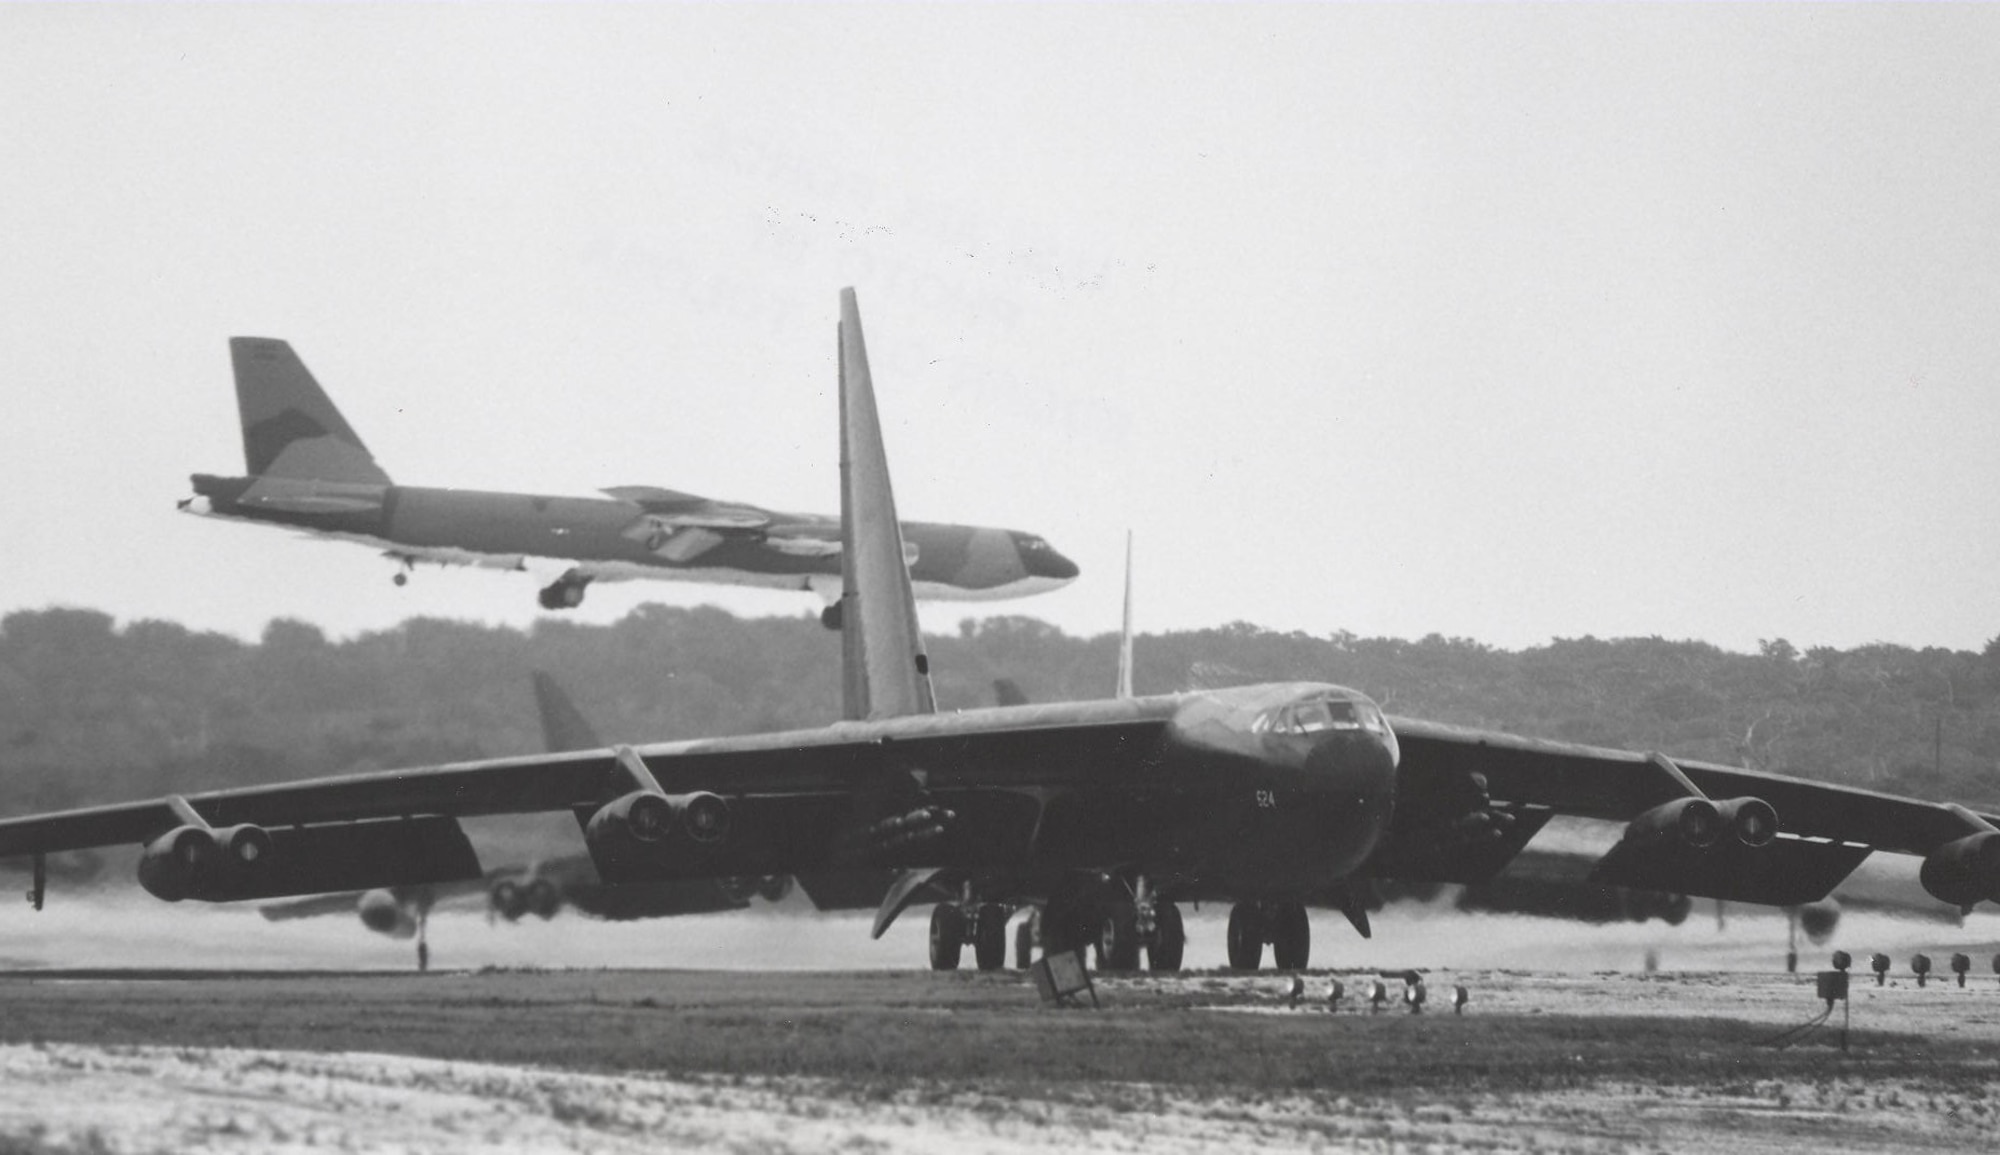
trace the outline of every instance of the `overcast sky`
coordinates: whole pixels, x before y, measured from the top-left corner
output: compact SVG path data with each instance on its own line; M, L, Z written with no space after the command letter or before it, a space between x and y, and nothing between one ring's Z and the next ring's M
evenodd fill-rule
M1245 620L1272 628L1418 636L1435 631L1517 648L1561 636L1668 635L1748 650L1760 639L1980 648L2000 622L2000 6L1193 6L34 7L0 4L0 544L0 613L66 603L255 636L272 616L302 617L342 636L424 613L526 624L538 613L529 577L425 569L403 590L369 550L176 515L190 473L243 471L226 338L288 338L398 482L548 492L648 483L803 512L837 509L834 336L838 288L858 287L902 514L1041 531L1085 568L1070 590L1004 606L927 608L932 629L984 612L1030 612L1081 634L1116 628L1124 530L1138 534L1138 625L1147 631ZM817 607L809 597L642 583L594 587L579 617L610 621L646 599L785 614Z

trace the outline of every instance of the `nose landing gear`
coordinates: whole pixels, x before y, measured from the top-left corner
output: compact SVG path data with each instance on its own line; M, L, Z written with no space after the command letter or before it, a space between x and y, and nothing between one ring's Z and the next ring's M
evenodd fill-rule
M1006 964L1007 926L1012 910L1000 903L947 902L933 906L930 926L929 959L932 970L946 971L959 969L963 946L969 941L973 947L975 964L981 972L1001 969Z

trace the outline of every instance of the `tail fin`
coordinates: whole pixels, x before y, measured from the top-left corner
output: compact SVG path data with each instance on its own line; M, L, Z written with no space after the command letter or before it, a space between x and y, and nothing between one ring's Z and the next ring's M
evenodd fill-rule
M1116 697L1120 699L1134 698L1132 645L1133 641L1132 612L1132 533L1128 529L1125 568L1124 600L1118 663Z
M285 340L238 337L229 339L249 475L262 477L385 485L391 481Z
M1018 706L1030 704L1030 699L1013 678L1002 677L994 679L993 686L995 705L1005 707Z
M841 424L843 716L851 720L934 713L934 696L909 578L854 290L842 289L839 335Z
M532 677L546 748L549 753L599 749L606 745L575 705L572 700L551 675L541 671L534 671Z

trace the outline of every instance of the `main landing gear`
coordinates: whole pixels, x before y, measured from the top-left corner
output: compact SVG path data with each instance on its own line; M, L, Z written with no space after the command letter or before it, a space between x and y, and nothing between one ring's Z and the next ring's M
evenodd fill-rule
M419 973L427 972L430 960L430 952L427 941L427 929L428 909L418 911L417 918L416 951Z
M1150 899L1087 903L1054 899L1037 915L1045 954L1093 948L1100 968L1109 971L1135 971L1141 969L1141 955L1144 951L1146 969L1156 972L1176 972L1182 968L1186 939L1183 917L1175 902Z
M1006 963L1007 925L1011 912L1005 905L994 903L967 904L957 903L940 903L933 907L930 926L929 953L931 969L943 971L959 969L963 946L969 941L973 946L976 965L981 972L1001 969Z
M553 611L580 606L584 597L585 589L592 578L572 570L564 574L551 584L539 591L538 600L542 608Z
M1307 968L1310 952L1310 926L1304 906L1296 901L1236 903L1231 909L1227 934L1227 953L1229 965L1234 969L1255 970L1261 965L1263 946L1268 943L1273 947L1274 966L1282 971Z

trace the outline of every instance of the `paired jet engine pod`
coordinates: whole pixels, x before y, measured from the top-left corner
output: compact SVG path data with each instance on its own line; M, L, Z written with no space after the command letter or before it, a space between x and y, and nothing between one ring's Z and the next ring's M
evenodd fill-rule
M1701 797L1683 797L1666 802L1643 813L1629 824L1625 836L1628 841L1648 843L1671 839L1696 850L1716 845L1727 831L1742 845L1753 848L1765 847L1775 838L1778 828L1777 816L1770 804L1754 797L1731 799L1717 803Z
M489 910L512 923L531 913L543 920L552 919L561 909L564 899L563 893L553 881L543 877L516 878L509 877L496 880L488 891Z
M643 790L627 794L604 805L591 818L586 827L586 838L592 845L610 845L625 841L648 844L660 843L678 831L691 842L705 846L719 844L727 838L732 824L730 806L723 797L706 791L672 796Z
M1719 841L1723 831L1723 821L1716 805L1702 797L1682 797L1659 805L1643 813L1630 822L1625 836L1628 841L1643 843L1670 840L1698 849L1709 847Z
M243 873L260 869L270 862L273 846L269 833L259 826L245 824L213 830L189 824L175 829L147 844L139 864L139 880L143 888L163 901L225 897L229 882Z
M1971 834L1940 846L1924 859L1920 871L1920 881L1925 890L1940 901L1960 907L1970 907L1984 900L2000 901L2000 832L1990 830Z

